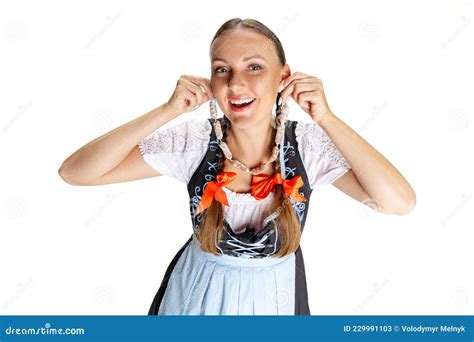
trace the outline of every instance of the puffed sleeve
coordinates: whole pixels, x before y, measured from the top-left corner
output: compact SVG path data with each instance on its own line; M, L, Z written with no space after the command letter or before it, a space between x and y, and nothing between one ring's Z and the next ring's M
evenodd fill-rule
M324 130L316 122L306 122L298 121L295 129L295 133L298 144L298 150L303 161L310 184L310 187L313 188L317 185L326 185L332 183L347 172L351 167L347 161Z
M192 175L199 165L207 150L208 144L210 139L211 125L208 120L194 120L190 121L186 121L165 129L159 129L139 142L140 151L144 161L161 174L172 177L187 184L190 180Z

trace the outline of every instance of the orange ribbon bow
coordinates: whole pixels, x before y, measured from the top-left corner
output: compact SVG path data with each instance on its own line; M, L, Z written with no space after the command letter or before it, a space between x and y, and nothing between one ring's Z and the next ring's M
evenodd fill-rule
M304 184L301 176L296 176L289 180L282 179L281 174L277 172L272 175L261 174L253 175L252 180L252 194L257 200L261 200L267 197L269 193L273 190L275 184L280 184L283 186L284 192L292 198L295 202L308 201L302 194L298 192L299 188Z
M214 199L215 199L225 205L229 206L226 194L221 187L225 186L233 181L236 177L238 173L232 172L228 172L224 171L216 176L217 181L211 181L207 183L207 184L196 212L195 211L195 216L201 212L209 207Z

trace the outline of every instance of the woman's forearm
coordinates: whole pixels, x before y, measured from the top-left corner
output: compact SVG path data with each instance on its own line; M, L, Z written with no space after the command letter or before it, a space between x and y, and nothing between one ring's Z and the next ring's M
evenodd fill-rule
M415 193L409 184L396 168L385 158L359 135L335 115L332 113L318 123L322 127L351 166L353 171L362 187L371 198L377 201L382 211L393 212L406 212L411 210L415 206L416 198Z
M60 177L73 181L84 181L97 179L116 167L131 151L141 140L156 130L160 127L178 116L171 112L165 104L164 104L137 118L116 128L109 132L91 141L76 151L63 162L59 170Z

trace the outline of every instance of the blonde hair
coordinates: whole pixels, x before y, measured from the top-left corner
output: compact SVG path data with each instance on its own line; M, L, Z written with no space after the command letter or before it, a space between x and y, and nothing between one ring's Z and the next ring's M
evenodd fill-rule
M276 184L274 188L275 194L274 199L270 206L270 213L276 212L277 216L272 222L278 230L278 234L281 239L280 248L274 256L281 257L288 255L296 251L299 246L301 237L301 225L289 199L283 189L282 184ZM219 255L217 246L222 237L224 218L222 203L214 200L204 214L203 218L199 226L197 237L201 244L201 247L204 251ZM279 40L271 30L261 23L252 19L245 19L235 18L227 21L217 31L211 43L218 37L226 32L240 28L250 29L262 34L271 40L274 46L282 67L286 64L285 54L282 46ZM223 139L225 142L230 123L225 114L222 123ZM225 157L221 151L217 172L222 173ZM273 164L276 172L280 172L279 157ZM276 116L280 115L279 109L277 108Z

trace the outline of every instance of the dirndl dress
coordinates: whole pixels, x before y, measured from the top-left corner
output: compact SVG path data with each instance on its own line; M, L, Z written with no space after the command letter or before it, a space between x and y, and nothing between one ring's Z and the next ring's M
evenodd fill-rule
M277 228L273 219L278 213L271 213L264 221L263 227L257 231L252 227L248 227L241 233L235 233L225 218L222 237L217 246L221 255L216 255L202 250L196 236L205 211L194 216L207 183L216 179L218 162L222 152L212 127L208 148L204 157L195 171L187 187L190 198L190 211L193 228L193 232L191 236L176 254L167 269L147 315L310 315L303 255L300 245L295 252L283 257L273 257L280 245ZM300 155L298 151L295 133L296 121L289 120L285 121L285 136L280 148L281 175L284 180L298 175L302 177L304 184L298 191L308 200L305 202L295 202L290 198L292 206L299 220L302 232L306 219L311 192L306 172Z

